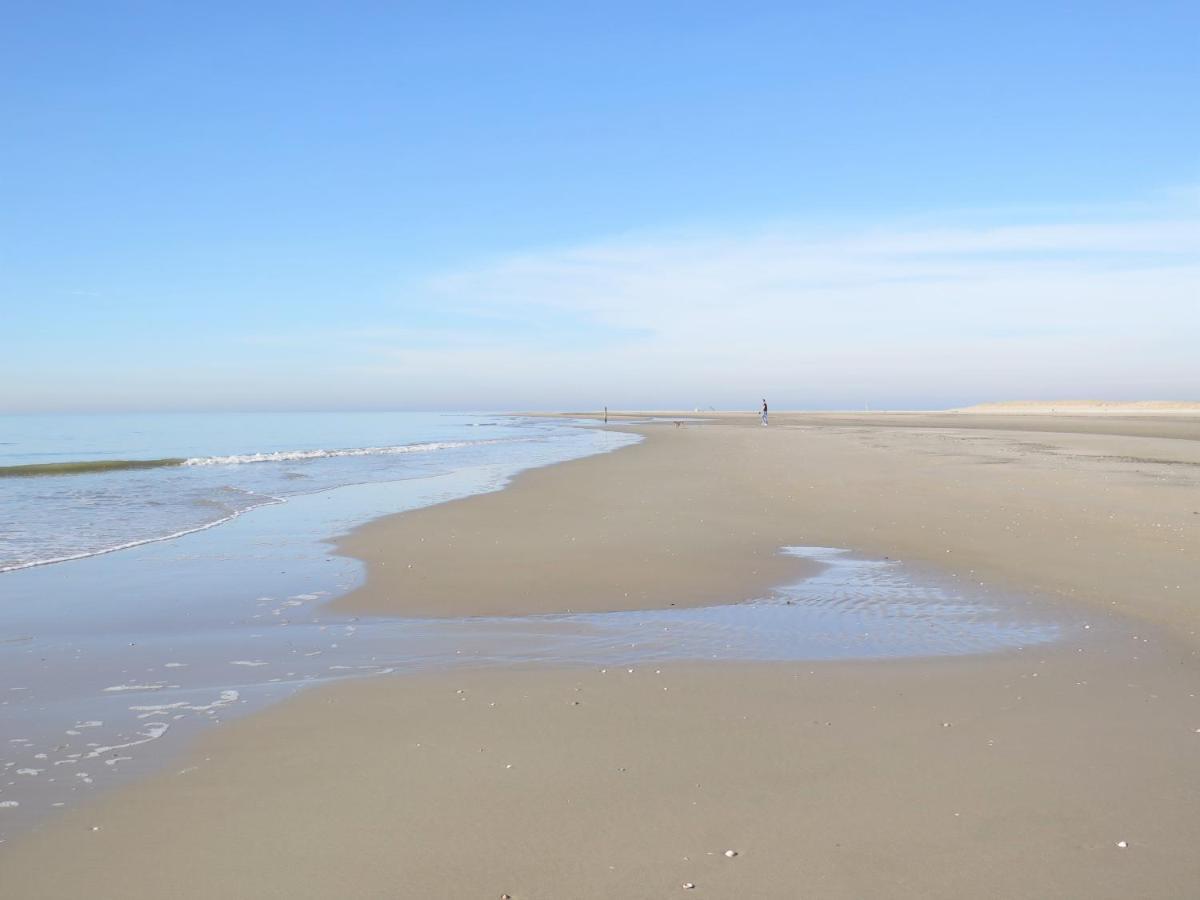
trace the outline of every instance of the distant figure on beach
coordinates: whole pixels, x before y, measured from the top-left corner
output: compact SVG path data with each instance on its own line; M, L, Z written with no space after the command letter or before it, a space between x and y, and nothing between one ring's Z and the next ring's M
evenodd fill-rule
M607 424L608 420L608 410L606 405L604 408L604 423Z
M768 425L768 404L764 397L762 402L761 417L761 423L764 427Z

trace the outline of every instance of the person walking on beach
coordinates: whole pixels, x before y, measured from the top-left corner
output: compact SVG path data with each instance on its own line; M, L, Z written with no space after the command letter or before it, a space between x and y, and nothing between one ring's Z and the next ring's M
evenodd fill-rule
M761 413L761 423L764 427L768 425L768 406L767 401L763 397Z

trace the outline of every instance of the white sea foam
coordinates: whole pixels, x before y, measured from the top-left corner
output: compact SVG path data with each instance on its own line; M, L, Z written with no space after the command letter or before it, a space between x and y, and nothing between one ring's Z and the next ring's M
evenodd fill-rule
M139 739L116 745L97 747L86 755L85 759L93 759L115 750L121 750L148 743L161 737L170 727L168 723L154 722L146 725L143 731L138 732Z
M218 699L207 705L191 705L187 707L190 710L201 712L211 712L229 705L237 701L240 697L240 693L236 690L224 690L220 692Z
M137 713L140 720L152 716L165 714L169 711L189 706L186 702L181 701L173 703L154 705L146 705L130 706L129 709Z
M182 464L186 466L201 466L230 465L265 462L285 462L327 458L387 455L454 449L470 446L502 442L497 441L445 441L389 446L335 449L299 450L188 458Z
M156 684L133 684L117 685L104 688L104 692L148 691L156 691L166 687L165 683L158 683Z

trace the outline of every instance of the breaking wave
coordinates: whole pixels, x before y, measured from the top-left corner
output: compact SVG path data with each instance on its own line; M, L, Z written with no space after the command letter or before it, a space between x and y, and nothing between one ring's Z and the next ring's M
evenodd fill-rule
M85 474L178 466L187 462L182 457L144 460L95 460L4 466L0 466L0 477L29 477Z
M208 466L268 462L284 462L314 459L398 454L453 449L488 443L496 443L496 441L445 441L391 446L337 449L279 451L223 456L199 457L182 460L180 464L187 466Z
M292 450L204 457L118 460L91 460L6 466L0 466L0 477L24 477L72 475L184 466L219 466L269 462L287 462L342 457L356 457L427 452L506 442L519 439L498 439L479 441L443 441L390 446L332 449Z

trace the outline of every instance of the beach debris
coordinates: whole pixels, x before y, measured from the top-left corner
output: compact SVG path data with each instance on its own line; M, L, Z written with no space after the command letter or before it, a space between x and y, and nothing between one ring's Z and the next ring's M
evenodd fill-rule
M731 849L727 849L724 853L725 857L729 858L733 858L739 855L738 851Z
M1129 846L1126 840L1122 840L1117 842L1116 841L1116 846L1121 849L1125 849Z
M690 890L695 888L695 884L691 882L686 882L682 883L683 890Z

